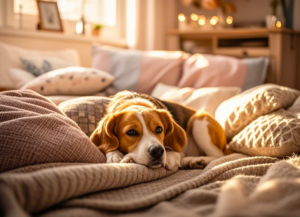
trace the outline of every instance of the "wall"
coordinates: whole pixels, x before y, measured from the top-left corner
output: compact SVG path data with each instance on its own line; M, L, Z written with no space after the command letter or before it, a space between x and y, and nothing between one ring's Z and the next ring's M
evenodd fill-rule
M269 5L270 0L229 0L228 2L234 3L237 8L237 12L232 15L236 23L245 22L254 22L252 23L262 22L264 23L266 14L271 14L271 9ZM181 5L180 1L176 1L178 5L178 13L183 13L187 15L193 13L202 14L208 16L212 16L216 14L216 11L209 11L202 9L200 10L192 6L186 6L186 7ZM294 17L294 26L296 30L300 30L300 14L296 12L300 11L300 0L295 0ZM279 17L283 18L282 13L282 9L279 5L277 12Z
M0 0L0 26L1 28L4 24L4 15L5 17L4 8L4 0Z

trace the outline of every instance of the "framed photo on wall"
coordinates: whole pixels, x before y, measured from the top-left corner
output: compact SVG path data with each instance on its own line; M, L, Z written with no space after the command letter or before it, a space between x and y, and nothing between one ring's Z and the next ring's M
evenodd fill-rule
M54 31L63 32L63 28L62 23L60 16L59 10L58 9L57 2L53 2L41 0L36 0L37 2L38 9L39 13L40 29L43 30Z

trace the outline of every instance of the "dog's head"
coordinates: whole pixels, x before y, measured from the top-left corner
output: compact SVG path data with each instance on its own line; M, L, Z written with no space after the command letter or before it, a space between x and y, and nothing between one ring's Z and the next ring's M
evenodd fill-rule
M90 137L92 142L105 154L112 151L117 150L121 151L124 154L128 154L136 163L151 167L152 168L164 166L166 162L166 150L170 149L176 152L181 152L183 147L186 143L186 136L185 132L173 119L170 113L166 110L160 109L145 108L141 106L136 106L119 112L106 115L100 122L97 128Z

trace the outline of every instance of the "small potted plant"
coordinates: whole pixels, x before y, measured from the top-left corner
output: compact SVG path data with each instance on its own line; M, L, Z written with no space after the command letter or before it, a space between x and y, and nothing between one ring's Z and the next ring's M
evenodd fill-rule
M92 30L92 34L93 36L97 36L101 35L101 29L104 27L100 24L94 24Z

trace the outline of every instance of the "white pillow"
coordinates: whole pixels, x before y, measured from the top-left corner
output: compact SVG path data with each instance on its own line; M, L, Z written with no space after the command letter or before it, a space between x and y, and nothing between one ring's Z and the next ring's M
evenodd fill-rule
M59 50L51 51L33 50L25 49L15 46L3 43L0 42L0 81L0 88L13 89L17 88L16 84L12 81L9 74L9 69L14 68L25 69L21 61L21 57L26 57L31 59L36 58L41 58L45 57L50 58L55 58L59 59L64 62L70 66L80 66L79 54L76 50L72 49Z
M188 106L197 110L202 110L207 112L214 116L216 110L221 103L226 100L240 93L242 88L238 87L215 87L201 88L197 89L188 87L184 88L180 88L163 84L164 83L160 83L156 85L156 86L151 95L162 100L173 101L179 103L183 105Z
M21 88L24 85L30 81L36 78L35 77L35 76L29 72L21 69L15 68L11 68L9 71L10 78L11 80L15 85L17 89Z
M68 68L59 69L46 73L38 77L24 85L21 89L30 89L44 95L85 95L94 94L102 90L112 83L113 78L110 74L100 70L92 68L74 67L66 67Z

